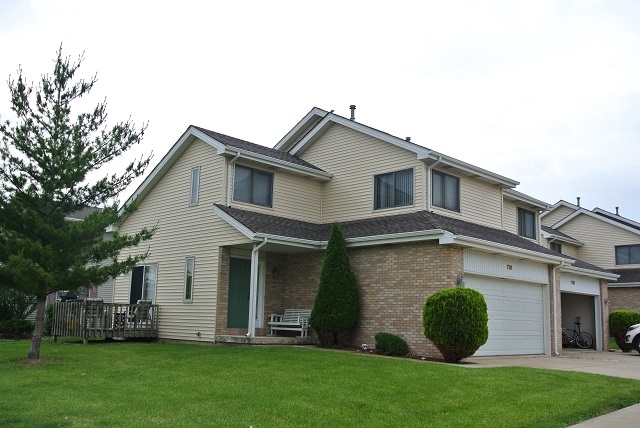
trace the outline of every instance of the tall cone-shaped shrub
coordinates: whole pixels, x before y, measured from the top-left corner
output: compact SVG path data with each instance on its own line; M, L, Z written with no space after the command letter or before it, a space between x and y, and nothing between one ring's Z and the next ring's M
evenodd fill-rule
M359 290L355 276L351 270L347 252L345 239L339 228L338 224L334 223L326 251L321 271L319 288L314 305L309 324L315 329L319 339L320 345L326 347L347 346L352 329L357 325L360 311Z

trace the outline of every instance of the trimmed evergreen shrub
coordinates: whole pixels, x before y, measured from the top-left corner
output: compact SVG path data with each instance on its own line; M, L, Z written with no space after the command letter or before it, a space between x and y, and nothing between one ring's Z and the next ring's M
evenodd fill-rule
M439 291L427 298L423 311L423 323L425 336L435 344L442 354L446 362L458 363L463 359L474 354L488 339L488 316L486 303L482 294L475 290L467 288L450 288Z
M360 311L359 290L355 276L351 270L347 252L345 239L339 228L338 224L334 223L327 247L321 271L319 287L310 319L310 326L314 328L318 336L320 345L324 347L347 346L349 342L349 337L352 330L358 323Z
M628 328L632 325L640 323L640 312L629 310L615 310L610 313L609 318L609 323L610 333L614 338L618 347L624 352L628 352L634 349L632 344L625 343L625 338Z
M30 338L34 330L34 323L30 321L22 319L14 319L0 322L0 338L13 340L26 339Z
M380 332L375 335L375 342L376 340L375 349L378 354L390 356L406 356L409 352L409 348L406 342L401 338L393 334L384 332Z

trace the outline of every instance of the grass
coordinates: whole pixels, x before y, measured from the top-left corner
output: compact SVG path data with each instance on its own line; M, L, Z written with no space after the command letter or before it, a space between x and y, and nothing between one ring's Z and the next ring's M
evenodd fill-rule
M610 349L616 350L620 350L620 349L616 343L615 339L612 335L610 338Z
M580 373L523 368L475 368L323 350L314 348L230 346L204 346L158 343L94 342L87 346L72 342L43 342L41 356L48 361L37 365L22 364L30 342L0 342L0 369L2 384L0 391L0 426L23 427L111 427L198 426L269 427L314 426L526 427L561 427L640 402L640 381Z

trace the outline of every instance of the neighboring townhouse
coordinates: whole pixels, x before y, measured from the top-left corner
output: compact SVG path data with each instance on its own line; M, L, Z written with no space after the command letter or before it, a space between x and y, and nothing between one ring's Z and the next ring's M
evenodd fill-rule
M519 182L359 123L333 113L314 107L272 149L191 125L131 197L139 199L139 208L118 227L122 233L132 233L146 226L159 225L144 265L114 280L114 301L135 303L139 299L151 299L160 306L159 335L160 339L211 342L239 341L251 343L268 334L269 313L281 313L288 308L313 308L324 254L332 222L339 222L346 239L352 267L361 291L361 319L352 339L354 345L373 344L376 332L387 331L405 338L413 353L439 357L439 351L423 336L422 309L427 297L439 290L460 285L476 289L484 294L489 310L489 339L476 355L551 354L561 352L561 274L567 269L575 282L596 282L598 299L591 326L599 349L608 349L608 311L600 302L607 299L606 281L613 274L542 246L539 216L549 205L514 190Z
M546 246L564 254L589 262L607 270L616 277L609 281L609 310L627 309L640 310L640 223L634 221L600 208L589 210L573 204L561 200L541 216L543 235L546 241Z

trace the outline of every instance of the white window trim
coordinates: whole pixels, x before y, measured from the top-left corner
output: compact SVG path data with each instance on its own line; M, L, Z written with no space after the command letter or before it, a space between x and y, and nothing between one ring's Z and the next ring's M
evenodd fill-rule
M189 204L191 206L197 205L199 198L199 192L200 170L200 166L191 169L190 181ZM195 190L195 200L193 199L194 193L194 173L197 171L198 176L195 185L196 189Z
M183 293L183 303L193 303L193 297L195 281L195 257L190 256L185 258L184 284ZM187 290L187 286L188 270L189 262L190 260L192 265L191 280L191 294L190 298L186 298Z

